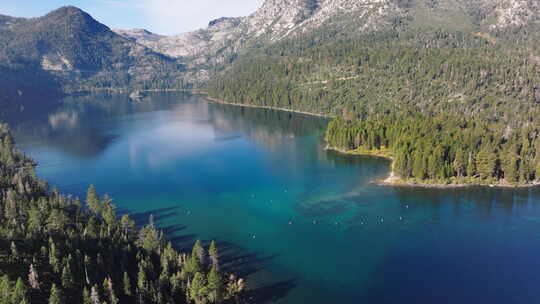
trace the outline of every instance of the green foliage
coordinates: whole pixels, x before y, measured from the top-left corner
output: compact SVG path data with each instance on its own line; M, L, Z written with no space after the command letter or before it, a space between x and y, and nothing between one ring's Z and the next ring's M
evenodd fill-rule
M193 280L191 283L190 292L189 290L190 295L190 299L194 301L197 304L201 304L208 303L208 290L204 274L197 272L194 276Z
M214 303L220 302L222 298L223 287L223 283L219 273L216 267L212 267L210 272L209 272L207 280L208 296L209 302Z
M483 35L448 28L444 29L427 26L412 28L406 23L368 34L348 35L333 39L324 33L324 28L249 52L208 84L207 91L211 97L229 102L291 109L332 116L337 119L328 126L326 138L330 147L394 157L394 171L403 178L423 182L450 183L461 182L526 184L540 179L537 132L540 125L540 94L538 90L540 61L539 37L535 25L507 31L492 31Z
M86 202L88 206L88 207L93 213L97 215L100 213L101 209L101 204L98 197L96 189L94 185L90 185L87 191Z
M48 304L62 304L64 303L64 299L63 295L62 290L57 287L56 284L53 284L51 288Z
M218 269L219 269L219 253L215 241L212 241L209 247L209 248L208 252L212 263L212 267Z
M0 303L12 304L29 303L70 303L101 304L132 303L140 301L147 303L184 303L192 294L189 284L198 273L199 290L195 293L198 301L207 301L207 290L211 290L213 303L220 303L239 294L225 292L225 285L215 280L223 276L200 257L206 251L199 240L194 247L194 255L178 253L170 243L166 245L163 234L155 227L152 216L149 223L137 232L134 222L125 214L118 220L111 200L106 197L100 199L94 187L90 187L87 195L88 209L80 207L79 202L54 191L48 191L45 183L37 179L33 171L34 163L13 148L12 140L4 140L9 134L5 125L0 125L0 160L0 201L0 206L5 206L5 212L0 212L0 249L0 276ZM214 242L213 252L218 252ZM190 275L180 275L189 271ZM207 282L206 277L213 278Z
M540 172L533 165L536 153L530 153L530 147L540 140L540 124L535 120L529 127L511 132L505 131L506 125L487 122L471 122L464 119L442 114L432 117L409 113L380 115L363 121L336 119L330 123L327 130L326 139L330 146L347 150L372 151L389 150L394 157L394 172L405 179L426 182L449 183L489 183L504 180L509 183L526 183L540 179ZM378 143L374 144L369 142L369 138L377 138Z
M131 279L130 278L128 273L126 272L124 272L123 277L123 289L124 295L128 296L128 297L132 295Z

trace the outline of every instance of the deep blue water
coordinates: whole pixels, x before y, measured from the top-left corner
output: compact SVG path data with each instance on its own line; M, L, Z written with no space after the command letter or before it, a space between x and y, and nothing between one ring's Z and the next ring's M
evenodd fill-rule
M82 196L90 183L95 184L99 192L110 194L120 212L129 212L142 225L152 213L178 248L189 248L196 239L217 240L221 248L225 268L246 277L253 292L251 302L260 301L286 303L540 303L540 189L517 190L484 188L450 189L444 190L382 187L369 183L388 174L389 162L378 158L345 156L325 151L322 137L326 123L324 119L284 112L213 104L200 97L173 93L152 95L137 103L122 96L89 96L66 99L64 105L35 112L27 110L7 116L19 146L39 162L38 174L64 192Z

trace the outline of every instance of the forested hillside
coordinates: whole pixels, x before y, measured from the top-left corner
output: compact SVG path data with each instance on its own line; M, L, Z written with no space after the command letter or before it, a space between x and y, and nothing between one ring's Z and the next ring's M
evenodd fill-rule
M100 198L94 188L90 187L84 202L48 189L46 183L35 176L33 161L14 149L13 141L5 125L0 126L0 303L12 304L31 303L45 303L52 304L75 303L93 304L104 303L218 303L237 298L244 288L244 281L231 275L227 277L220 269L220 259L217 246L213 241L206 249L198 240L190 254L178 253L156 227L151 217L146 226L138 230L128 215L118 216L110 199L106 197Z
M103 88L162 88L179 87L183 85L181 75L185 68L177 60L151 50L114 33L106 26L98 22L86 13L76 7L62 7L42 17L29 19L12 17L0 15L0 71L7 71L0 76L0 105L13 100L23 94L29 94L37 90L73 92Z
M395 23L383 30L364 34L346 33L330 28L321 28L299 38L286 40L244 56L208 85L209 96L230 102L286 108L320 114L329 114L338 118L330 127L327 137L330 146L343 150L383 150L395 159L395 170L403 179L434 183L495 183L520 184L531 183L540 178L534 171L540 160L538 140L538 106L540 102L540 42L537 24L480 32L468 32L450 27L421 25L406 19L396 19Z

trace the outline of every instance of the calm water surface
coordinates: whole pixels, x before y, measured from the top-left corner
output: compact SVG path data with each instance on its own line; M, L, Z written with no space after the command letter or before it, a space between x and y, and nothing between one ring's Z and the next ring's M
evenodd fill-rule
M540 193L538 189L509 190L478 188L441 190L380 187L369 183L388 174L389 163L383 159L345 156L325 151L322 133L327 122L323 119L277 111L211 104L201 97L179 94L155 94L135 103L122 96L90 96L66 99L62 106L33 113L28 110L7 116L19 146L39 162L38 174L60 190L82 196L89 183L95 184L99 191L112 196L120 212L130 212L139 224L144 224L152 213L178 248L190 248L196 238L219 241L225 268L246 276L253 291L251 301L286 303L540 303Z

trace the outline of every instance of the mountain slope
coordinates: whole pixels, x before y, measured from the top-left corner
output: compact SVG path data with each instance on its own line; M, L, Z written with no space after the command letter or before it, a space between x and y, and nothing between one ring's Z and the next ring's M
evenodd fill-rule
M412 27L431 26L481 32L536 23L540 20L540 7L537 1L530 0L351 0L268 0L251 16L235 18L223 18L210 22L207 28L175 36L162 36L139 30L116 30L117 33L157 51L180 59L198 72L201 80L208 80L211 69L216 67L220 68L234 60L238 55L251 48L279 41L291 37L298 37L313 31L332 29L343 35L354 36L371 32L384 30L397 23L408 22Z
M165 36L157 35L141 29L129 30L116 30L116 33L164 54L180 59L192 68L200 70L204 80L208 80L208 72L213 67L226 65L235 59L243 50L281 40L296 31L300 32L317 27L333 17L343 14L360 14L364 16L376 12L381 15L390 5L381 5L380 1L366 0L353 1L345 0L320 1L316 0L268 0L256 12L249 16L236 18L222 18L210 22L207 28L174 36ZM365 27L374 27L386 20L373 18Z
M27 74L35 73L69 91L99 87L119 87L157 85L170 86L175 84L183 68L175 59L153 51L116 34L81 10L74 7L63 7L39 18L28 19L0 16L0 67L25 74L25 79L3 79L3 88L12 85L18 86L22 83L32 84Z
M250 50L208 83L208 91L211 97L229 102L290 109L334 116L336 120L326 134L329 147L340 150L389 156L394 159L393 171L405 183L465 184L469 183L511 185L540 183L540 73L540 32L538 3L531 1L505 0L501 1L417 0L413 1L392 1L393 5L383 5L365 16L349 12L328 17L310 31L308 26L300 26L285 37L258 50ZM313 16L302 23L315 22Z

